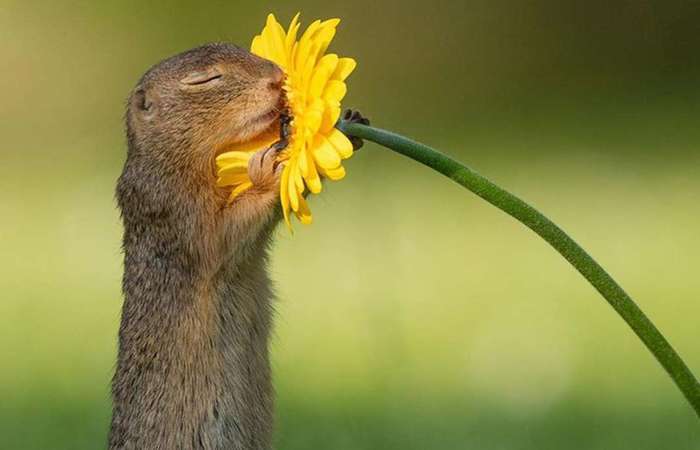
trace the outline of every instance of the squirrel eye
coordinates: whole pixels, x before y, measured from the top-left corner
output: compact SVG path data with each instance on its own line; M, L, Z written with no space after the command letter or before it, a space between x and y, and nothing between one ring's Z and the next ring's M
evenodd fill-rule
M192 86L202 85L219 79L222 77L222 73L216 69L212 68L204 71L199 71L193 72L189 74L184 78L180 80L180 83Z

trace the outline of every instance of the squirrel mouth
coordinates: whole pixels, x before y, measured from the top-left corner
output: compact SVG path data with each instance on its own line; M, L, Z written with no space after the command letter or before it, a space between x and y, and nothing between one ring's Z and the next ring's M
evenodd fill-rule
M279 123L281 116L288 111L285 94L280 95L278 101L270 109L251 120L250 125L258 130L253 135L258 135L277 127Z
M266 113L264 113L257 118L256 121L261 122L272 122L280 117L283 112L287 110L287 105L285 93L281 93L276 104L269 109Z
M277 130L279 126L281 114L285 111L276 106L252 119L247 122L249 124L244 127L245 132L234 137L225 139L217 145L214 152L216 156L226 151L230 146L255 139L266 134L278 134Z
M267 112L258 117L255 121L258 122L271 122L278 118L279 116L281 111L278 107L274 107Z
M266 134L278 134L282 116L288 111L286 104L286 100L284 95L280 95L279 99L273 106L248 120L243 127L243 133L239 132L235 137L231 136L223 139L223 141L216 145L214 154L217 156L226 151L230 146L255 139Z
M249 140L267 132L270 131L277 126L279 116L281 112L277 107L274 107L269 110L249 120L245 128L245 138L241 140L244 141ZM242 136L238 136L239 140Z
M275 107L260 115L251 122L250 128L252 132L251 137L253 138L262 134L272 131L278 126L280 116L283 111Z

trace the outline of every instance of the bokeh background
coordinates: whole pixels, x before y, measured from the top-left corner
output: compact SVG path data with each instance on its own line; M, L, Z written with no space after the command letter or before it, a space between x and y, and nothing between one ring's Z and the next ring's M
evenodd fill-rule
M697 374L700 369L700 32L700 2L689 0L382 1L205 2L167 1L1 1L0 6L0 131L0 447L10 449L103 449L110 415L109 390L120 310L121 230L112 192L125 155L122 119L126 95L142 73L160 59L207 41L228 40L247 46L271 10L285 23L299 9L305 19L338 16L344 19L332 49L359 60L345 104L361 109L377 125L398 131L445 150L536 205L566 229L610 271L650 315ZM348 177L311 201L316 223L291 235L280 228L271 268L280 296L273 354L278 400L277 449L700 449L700 423L660 367L599 295L545 243L513 220L430 171L374 145L368 145L347 163Z

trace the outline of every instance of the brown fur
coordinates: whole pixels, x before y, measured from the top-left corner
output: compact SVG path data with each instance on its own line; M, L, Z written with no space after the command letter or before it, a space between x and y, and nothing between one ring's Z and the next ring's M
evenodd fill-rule
M214 158L227 144L248 139L278 123L282 73L276 66L230 44L210 44L167 59L148 70L131 94L127 109L128 156L116 191L124 225L124 301L119 338L119 356L113 383L113 416L109 440L109 449L270 449L273 414L273 398L268 357L272 292L265 267L271 232L279 220L278 199L279 175L273 164L274 153L258 153L250 162L250 176L255 186L227 207L225 192L215 188Z

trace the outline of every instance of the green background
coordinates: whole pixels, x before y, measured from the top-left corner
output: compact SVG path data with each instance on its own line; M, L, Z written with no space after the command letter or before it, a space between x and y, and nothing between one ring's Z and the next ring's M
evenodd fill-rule
M122 117L126 95L143 72L158 60L206 41L229 40L247 47L271 10L285 23L300 9L304 22L336 15L344 20L332 49L359 60L344 105L359 108L379 126L392 129L444 150L536 205L589 250L637 300L696 372L700 371L700 208L700 3L695 1L573 0L426 2L403 1L193 2L36 2L0 0L0 130L0 449L103 449L110 415L109 384L114 364L120 305L120 224L112 193L125 155ZM278 400L277 449L700 449L700 422L651 355L591 287L549 247L515 221L427 169L371 144L346 163L348 176L311 200L316 223L278 232L272 268L279 296L273 351Z

